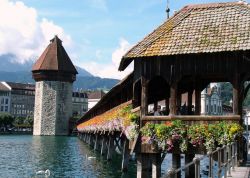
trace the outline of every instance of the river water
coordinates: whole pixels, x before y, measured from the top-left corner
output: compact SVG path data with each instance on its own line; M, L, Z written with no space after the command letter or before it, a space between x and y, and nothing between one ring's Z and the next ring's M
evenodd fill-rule
M66 137L42 136L44 137L27 135L10 135L8 136L0 136L0 178L26 178L45 177L40 175L36 175L37 171L49 169L51 173L50 177L67 178L73 178L77 177L86 178L116 178L120 177L127 178L135 177L135 169L134 162L131 162L129 173L124 174L120 171L121 165L119 156L116 156L112 162L106 161L101 155L94 153L94 151L76 137ZM86 158L91 156L97 157L95 159L89 160Z
M104 160L106 159L76 137L50 136L46 136L16 135L4 135L0 137L0 178L41 178L46 176L37 175L36 173L42 170L44 171L48 169L51 173L50 177L61 178L132 178L136 177L136 165L135 161L130 161L129 170L126 174L121 172L121 155L116 155L111 162ZM162 166L162 174L166 173L166 171L171 165L171 156L169 153L164 160ZM201 165L202 169L206 169L207 161L203 161ZM96 157L96 159L89 160L88 157ZM182 164L184 164L184 159L182 159ZM204 175L201 177L208 177Z

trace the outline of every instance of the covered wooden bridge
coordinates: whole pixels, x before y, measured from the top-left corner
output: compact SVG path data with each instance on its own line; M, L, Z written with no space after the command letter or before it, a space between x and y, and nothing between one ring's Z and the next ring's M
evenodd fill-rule
M130 75L111 90L100 102L78 121L78 127L79 133L92 133L90 134L85 134L85 140L91 136L98 140L98 135L109 135L109 144L118 143L125 143L127 139L123 132L122 126L113 130L96 131L85 129L84 123L89 122L97 116L107 115L109 109L123 107L122 103L131 102L133 108L131 112L137 112L139 116L139 120L138 127L141 128L148 122L181 120L188 125L198 123L216 123L223 120L242 123L242 106L244 98L250 86L243 85L250 79L250 7L247 3L241 2L233 2L231 3L220 3L193 5L186 6L169 19L147 36L124 55L119 66L119 70L123 71L133 60L134 64L134 71ZM201 108L201 92L210 82L230 82L233 87L233 115L229 116L205 116L200 114ZM137 177L140 178L148 177L148 165L152 163L152 177L160 177L161 171L161 166L162 152L153 152L141 143L141 135L139 134L130 148L133 149L136 147L137 161ZM153 116L149 114L148 107L149 103L158 106L158 102L163 100L165 101L166 111L164 116ZM188 94L187 115L179 115L179 111L182 103L181 99L183 94ZM180 153L173 152L172 168L180 168ZM185 161L188 162L192 160L194 156L193 152L185 152ZM124 158L128 153L128 145L124 144ZM186 177L192 177L192 171L186 171ZM194 113L192 112L192 103L195 103ZM192 94L195 94L195 101L192 101ZM238 156L243 159L241 150ZM116 137L110 137L113 133ZM112 139L116 139L115 143Z

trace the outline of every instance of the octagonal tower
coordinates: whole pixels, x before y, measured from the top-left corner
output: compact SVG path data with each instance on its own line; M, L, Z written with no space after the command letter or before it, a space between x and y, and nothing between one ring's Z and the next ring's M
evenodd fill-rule
M32 70L33 78L36 82L35 103L34 116L34 120L33 135L68 135L68 121L72 114L72 85L76 78L77 71L66 52L62 45L62 42L56 35L50 42L48 46L33 66Z

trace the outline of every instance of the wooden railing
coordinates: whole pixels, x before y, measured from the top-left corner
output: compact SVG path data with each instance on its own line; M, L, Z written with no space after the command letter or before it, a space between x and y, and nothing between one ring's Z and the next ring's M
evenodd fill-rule
M183 171L185 171L193 165L194 165L194 178L200 178L200 172L201 166L200 161L207 157L209 162L209 164L207 172L209 178L216 177L222 177L222 172L224 172L223 175L225 177L231 177L231 170L233 171L235 170L235 166L237 166L237 142L238 141L234 140L235 141L227 145L223 145L222 147L219 147L215 150L211 152L208 152L207 155L206 155L199 157L198 156L194 158L192 162L188 163L181 167L177 169L169 169L165 175L161 177L164 178L176 178L178 173L180 173ZM214 164L213 156L217 156L218 159L217 164L217 168L215 172L214 170Z
M220 121L238 122L239 122L241 118L240 115L215 115L211 116L205 115L170 115L168 116L145 116L140 120L143 122L153 122L168 121L179 120L183 121L187 124L200 123L214 123Z
M142 119L142 121L170 121L175 120L192 121L221 121L226 120L239 121L240 119L240 115L219 115L221 116L217 115L210 116L206 115L170 115L168 116L144 116Z

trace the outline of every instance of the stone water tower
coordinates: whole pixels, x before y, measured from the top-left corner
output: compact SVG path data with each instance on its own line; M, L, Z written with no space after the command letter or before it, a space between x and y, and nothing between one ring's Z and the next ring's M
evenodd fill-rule
M33 77L36 82L35 103L34 116L34 120L33 135L68 135L68 121L72 114L72 85L76 78L77 71L66 52L62 45L62 42L56 35L50 42L48 46L33 66L32 71Z

